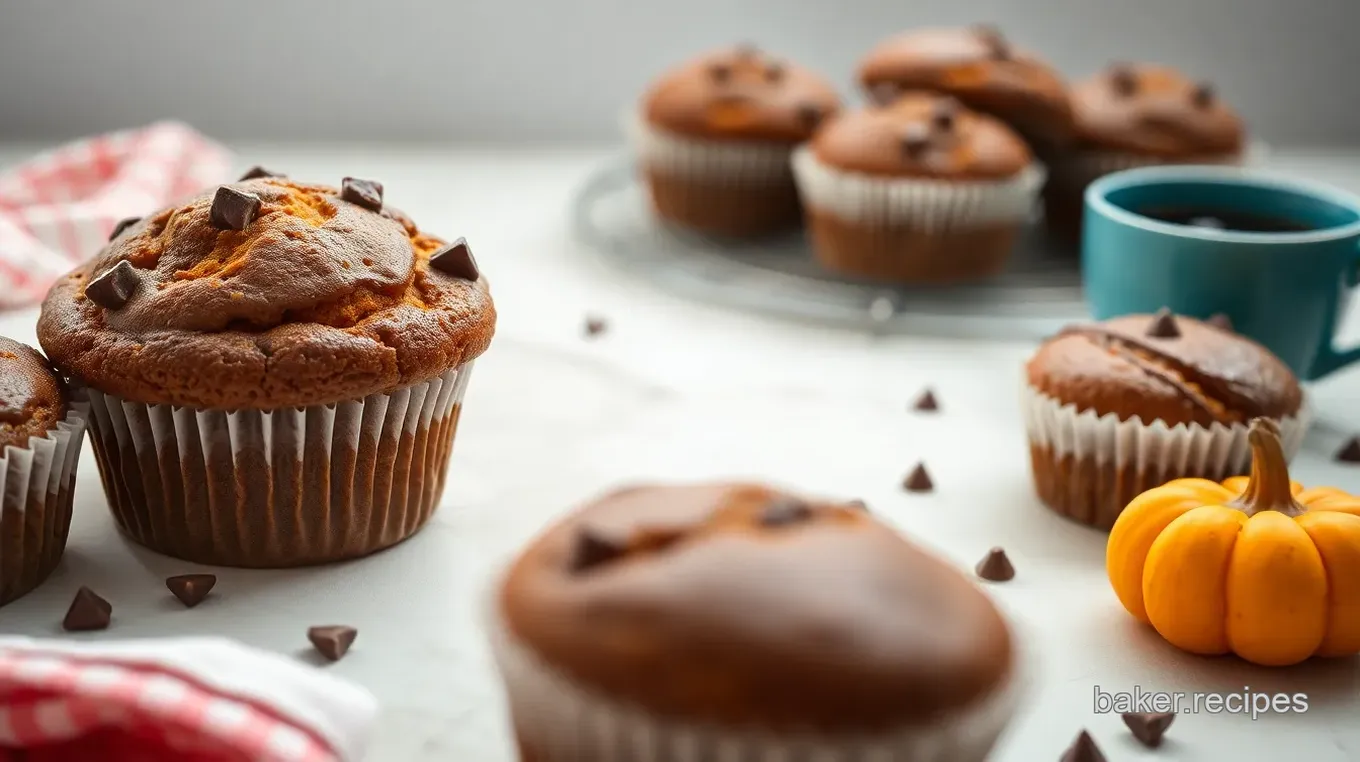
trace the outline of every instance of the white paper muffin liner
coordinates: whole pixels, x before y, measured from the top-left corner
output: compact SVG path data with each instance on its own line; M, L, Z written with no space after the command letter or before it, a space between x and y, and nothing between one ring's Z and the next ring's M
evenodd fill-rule
M624 120L625 132L640 164L660 174L682 177L698 182L745 186L791 183L790 156L792 147L781 143L746 143L703 140L671 134L650 125L638 113L629 113Z
M132 539L156 551L197 562L229 566L272 568L322 563L365 555L406 539L423 526L439 503L457 419L473 365L469 362L428 381L388 393L335 404L273 410L206 410L133 402L90 389L92 442L107 495L117 523Z
M1046 173L1040 165L1032 165L1013 178L997 181L952 181L910 178L883 178L831 168L820 162L809 147L800 147L793 154L793 171L804 203L842 219L883 227L908 227L928 232L987 227L1009 222L1022 223L1031 218Z
M517 736L531 745L537 762L984 762L1016 709L1026 679L1017 643L1013 670L1005 685L978 704L962 712L924 724L873 735L840 736L775 734L753 730L720 727L659 717L642 709L615 702L578 686L510 635L493 604L487 618L492 650L506 688L510 710Z
M30 437L27 447L7 446L0 453L0 606L32 590L50 574L64 551L72 514L72 496L89 406L79 399L71 404L64 419L42 437Z

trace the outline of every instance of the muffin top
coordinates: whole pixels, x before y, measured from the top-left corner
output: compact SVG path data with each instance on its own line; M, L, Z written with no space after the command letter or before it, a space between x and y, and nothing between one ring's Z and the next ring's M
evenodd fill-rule
M666 132L697 139L794 144L808 140L824 119L839 110L839 99L833 87L820 76L800 66L770 56L747 44L703 55L663 75L644 96L643 116L647 123Z
M1191 80L1174 68L1155 65L1116 64L1073 87L1072 99L1078 143L1083 147L1100 150L1126 152L1170 159L1180 159L1238 154L1243 148L1244 129L1240 118L1215 92L1211 84Z
M844 113L827 124L812 141L812 149L819 162L846 171L878 176L974 180L997 180L1013 177L1032 164L1032 154L1022 139L998 119L968 109L952 96L921 91L905 93L890 104Z
M7 338L0 337L0 455L7 446L27 448L30 437L43 437L65 417L67 406L67 397L62 383L43 356L30 347Z
M931 721L995 691L1010 677L1013 655L1010 634L998 611L972 583L870 516L861 506L808 500L765 486L735 483L682 486L648 486L617 491L577 511L542 535L512 564L497 601L506 627L515 638L559 671L609 698L666 715L772 728L869 729Z
M56 367L101 391L143 403L225 409L264 409L334 403L425 381L483 353L492 337L496 311L466 242L446 243L421 231L400 211L383 206L381 184L347 178L340 189L259 176L208 190L180 204L118 229L104 251L54 284L44 303L38 326L38 338Z
M1279 418L1296 414L1302 403L1301 387L1290 369L1264 347L1243 336L1191 318L1163 314L1125 316L1101 323L1071 327L1044 343L1026 367L1029 386L1054 399L1100 415L1114 413L1122 420L1137 418L1147 424L1159 419L1167 424L1240 424L1259 416Z
M876 45L859 65L859 81L876 103L889 102L903 91L923 89L951 93L973 108L996 115L1013 126L1038 149L1059 146L1071 140L1072 120L1065 82L1053 68L1029 52L1012 46L999 30L985 24L964 28L929 28L898 34Z

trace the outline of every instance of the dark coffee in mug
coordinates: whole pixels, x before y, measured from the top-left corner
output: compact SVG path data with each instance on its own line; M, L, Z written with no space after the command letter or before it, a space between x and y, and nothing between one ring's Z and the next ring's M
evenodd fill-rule
M1284 217L1245 213L1229 209L1203 208L1175 208L1154 207L1136 210L1138 214L1163 222L1193 227L1245 232L1274 233L1299 232L1314 230L1312 226Z

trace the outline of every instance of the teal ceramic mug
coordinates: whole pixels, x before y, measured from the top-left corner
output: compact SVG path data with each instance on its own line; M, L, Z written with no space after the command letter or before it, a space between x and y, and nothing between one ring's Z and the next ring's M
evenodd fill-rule
M1097 180L1086 190L1082 250L1084 296L1096 320L1132 313L1151 313L1165 306L1179 314L1205 318L1221 312L1229 317L1235 329L1267 346L1303 379L1317 379L1360 359L1360 347L1337 349L1332 341L1360 269L1360 198L1327 186L1233 167L1157 166L1119 172Z

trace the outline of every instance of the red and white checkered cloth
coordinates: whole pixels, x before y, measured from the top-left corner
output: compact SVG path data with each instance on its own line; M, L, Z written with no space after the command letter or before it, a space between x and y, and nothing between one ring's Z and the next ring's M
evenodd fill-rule
M23 638L0 638L0 762L340 762L362 760L377 705L369 693L317 668L216 638L199 638L110 642L41 641Z
M74 142L35 157L0 173L0 310L38 303L54 280L94 254L105 244L115 224L123 218L145 215L212 184L222 182L231 170L228 151L185 125L174 122L161 122L136 130L107 134Z

